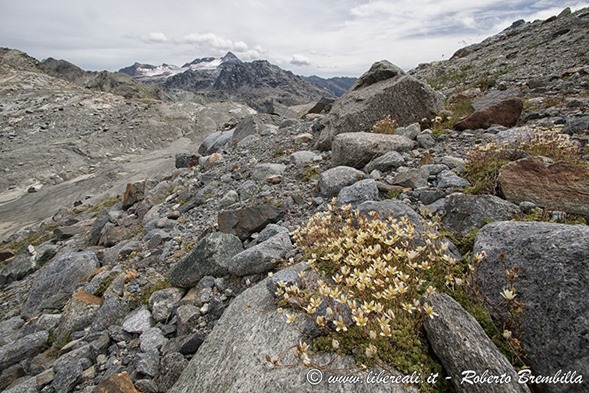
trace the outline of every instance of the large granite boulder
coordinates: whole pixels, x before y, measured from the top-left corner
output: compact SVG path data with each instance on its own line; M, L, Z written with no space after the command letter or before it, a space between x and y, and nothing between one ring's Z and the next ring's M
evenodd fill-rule
M558 373L574 372L578 375L589 376L589 263L589 227L582 225L571 225L536 222L497 222L484 226L478 233L474 247L474 253L486 252L486 259L480 264L477 275L479 288L494 306L503 300L501 292L508 287L504 272L515 265L519 265L519 275L515 282L516 298L524 304L522 344L528 364L535 375L554 376ZM542 392L557 393L587 392L586 385L550 383L542 386ZM503 315L504 309L493 307L489 311L499 318Z
M413 123L419 122L424 118L431 119L444 108L443 97L432 89L426 84L407 74L403 70L387 61L383 60L376 63L363 75L356 82L334 105L328 117L328 124L321 134L316 147L325 150L330 149L334 137L340 133L359 132L369 132L374 124L387 115L394 119L399 126L406 126Z

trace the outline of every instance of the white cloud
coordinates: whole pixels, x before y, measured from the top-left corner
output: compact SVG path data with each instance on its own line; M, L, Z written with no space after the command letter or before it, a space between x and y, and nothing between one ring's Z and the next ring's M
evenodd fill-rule
M182 43L195 44L207 48L219 50L234 50L240 52L244 52L248 50L248 45L242 41L234 41L209 32L204 34L196 33L192 33L185 36L179 41Z
M163 43L168 41L168 37L163 33L159 32L152 32L143 36L142 35L142 40L149 43Z
M310 58L301 54L296 54L294 55L293 55L290 61L290 64L297 66L310 66L312 63Z

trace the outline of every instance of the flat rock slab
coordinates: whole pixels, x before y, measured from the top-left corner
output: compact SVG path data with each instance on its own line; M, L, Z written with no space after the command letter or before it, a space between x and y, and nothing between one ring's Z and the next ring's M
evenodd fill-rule
M434 311L439 315L432 318L426 318L424 324L428 340L447 373L451 377L451 381L457 393L530 393L527 385L518 383L518 377L516 371L507 359L498 349L486 334L476 320L469 314L453 299L446 294L434 293L426 298L426 302L433 307ZM489 375L499 377L504 376L510 379L510 383L498 384L474 383L475 375L482 376L485 372Z
M266 282L262 282L243 292L232 302L199 349L169 393L207 392L212 393L267 392L417 392L417 390L400 385L382 384L330 384L326 382L330 371L325 371L322 382L312 386L306 378L318 377L317 370L311 372L295 359L292 348L301 338L300 328L286 323L284 316L276 312L276 306L273 297L266 288ZM354 361L350 358L336 358L331 366L335 369L346 368L354 369ZM282 362L291 366L272 367L265 359L266 355L281 357ZM301 322L305 318L301 315Z
M585 216L589 216L589 167L582 165L564 162L549 163L540 158L531 157L519 160L508 164L501 168L498 179L498 184L501 191L509 201L519 204L524 201L533 202L539 206Z

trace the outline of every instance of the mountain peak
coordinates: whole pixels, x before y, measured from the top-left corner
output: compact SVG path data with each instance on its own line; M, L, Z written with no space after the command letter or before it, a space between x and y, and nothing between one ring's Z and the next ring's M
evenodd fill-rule
M223 64L235 64L242 63L242 61L234 54L230 51L228 51L225 56L222 57L221 60Z

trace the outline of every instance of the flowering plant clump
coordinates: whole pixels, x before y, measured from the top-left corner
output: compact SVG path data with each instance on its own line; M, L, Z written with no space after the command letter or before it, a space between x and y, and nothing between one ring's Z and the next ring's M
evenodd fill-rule
M581 150L579 144L572 140L567 134L562 134L558 128L537 128L528 130L517 142L505 143L490 142L484 145L476 145L467 153L464 177L474 185L466 191L473 194L495 194L496 183L500 168L506 164L529 155L542 156L558 161L579 162L581 158Z
M328 210L311 218L305 227L296 230L293 234L298 246L306 255L312 268L321 278L315 286L309 285L302 289L295 285L278 289L278 295L304 311L320 332L312 345L313 349L354 355L359 364L366 366L377 365L384 367L388 364L407 375L416 372L423 375L441 371L441 367L431 357L421 329L424 318L435 318L438 312L421 296L438 291L451 292L466 285L465 273L468 268L448 254L448 243L444 242L433 223L417 225L406 217L381 219L373 212L367 216L348 206L338 207L331 203ZM307 350L300 357L308 366L311 362Z
M394 134L396 130L397 126L396 120L392 119L390 115L385 115L382 119L375 123L372 128L372 132L376 133L387 134Z

